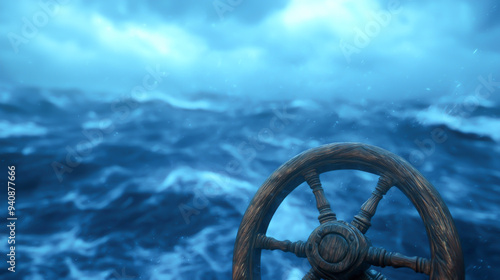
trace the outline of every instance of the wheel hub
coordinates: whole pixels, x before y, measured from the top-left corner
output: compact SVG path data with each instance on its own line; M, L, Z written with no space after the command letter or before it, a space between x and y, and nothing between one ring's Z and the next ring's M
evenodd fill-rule
M349 249L349 245L347 241L343 236L336 233L330 233L322 238L319 244L319 254L326 262L331 263L337 263L341 261L345 258L347 254ZM335 250L331 250L331 248L335 248Z
M338 279L341 274L345 278L350 275L350 272L359 271L359 266L364 266L363 261L370 244L363 234L356 228L342 221L335 221L326 223L321 225L312 232L308 240L307 258L315 271L324 278L329 279Z

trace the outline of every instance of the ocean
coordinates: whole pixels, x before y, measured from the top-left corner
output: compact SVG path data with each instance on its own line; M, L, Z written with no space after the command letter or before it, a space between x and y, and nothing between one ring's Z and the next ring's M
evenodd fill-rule
M465 94L450 100L401 102L336 99L327 101L301 99L266 101L202 93L185 97L173 98L159 92L149 93L147 98L106 99L75 90L51 90L39 88L2 86L0 97L0 151L4 185L8 179L8 166L15 166L16 187L15 202L16 229L15 274L8 271L8 231L4 225L0 245L4 262L0 274L2 279L231 279L232 253L238 226L249 202L259 187L274 170L300 152L325 144L337 142L360 142L381 147L408 160L435 186L449 208L457 226L463 248L467 280L494 279L500 274L499 216L500 212L500 108L492 101L483 98L472 104ZM411 256L431 257L423 223L414 207L400 191L393 187L381 202L367 234L374 245ZM359 171L343 170L321 174L326 195L339 219L350 222L376 185L377 176ZM267 235L283 240L305 240L318 224L314 198L307 185L301 185L287 197L272 219ZM262 279L301 279L310 267L307 260L280 251L262 251ZM406 268L385 268L380 270L390 279L429 279ZM7 190L2 194L3 220L7 224Z

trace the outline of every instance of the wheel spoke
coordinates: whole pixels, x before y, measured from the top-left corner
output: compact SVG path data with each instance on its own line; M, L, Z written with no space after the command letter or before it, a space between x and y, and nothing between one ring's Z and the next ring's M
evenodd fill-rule
M366 256L365 261L370 264L381 267L390 266L395 267L393 268L407 267L412 269L418 273L423 273L429 276L431 269L431 261L428 259L420 257L409 257L398 253L392 252L387 252L385 249L381 248L370 247Z
M308 272L302 279L303 280L319 280L322 279L315 274L313 269L311 268Z
M258 233L256 243L256 248L264 249L269 250L275 250L277 249L286 252L290 252L301 258L306 258L306 242L300 241L294 242L288 241L290 240L280 241L275 239Z
M305 179L312 190L315 196L317 209L319 210L319 215L318 219L321 224L331 221L337 221L336 215L331 209L330 203L327 200L319 178L317 171L313 169L304 174Z
M384 176L381 176L374 191L372 193L371 197L364 203L363 203L359 212L354 218L351 224L360 230L364 235L371 225L371 219L374 215L378 205L380 201L387 192L393 185L392 180Z

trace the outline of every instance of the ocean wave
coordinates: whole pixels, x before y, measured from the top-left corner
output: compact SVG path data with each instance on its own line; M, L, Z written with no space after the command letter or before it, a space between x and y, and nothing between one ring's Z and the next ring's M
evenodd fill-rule
M37 214L30 220L50 216L54 207L65 207L58 223L49 219L39 223L24 223L27 234L20 249L28 257L24 263L31 279L92 278L113 279L124 273L147 279L230 279L231 258L236 232L242 216L259 187L276 168L300 152L329 142L346 141L361 141L383 147L401 155L420 148L413 141L427 137L432 126L444 126L461 133L450 133L447 145L437 145L426 156L418 168L430 181L434 181L459 225L472 226L486 239L495 240L491 233L499 229L493 221L498 220L498 159L500 135L496 108L486 104L479 106L471 115L446 114L442 104L434 105L419 103L400 104L384 103L373 104L335 100L320 102L306 100L274 101L259 103L236 97L227 98L205 94L166 97L160 92L151 92L149 97L135 100L138 107L132 109L124 122L114 119L110 104L116 100L108 96L101 100L93 99L84 94L79 97L60 97L69 91L44 99L51 91L38 95L33 90L25 93L25 97L34 94L21 107L12 105L21 97L15 94L0 98L12 116L0 122L0 148L7 160L32 159L28 167L40 171L22 174L31 192L18 201L20 207ZM417 212L409 200L394 187L384 197L377 209L369 235L374 244L407 253L425 243L425 229ZM289 195L276 211L268 230L268 235L279 239L304 240L318 224L314 196L305 183ZM340 220L350 221L375 188L378 177L365 172L349 171L329 172L321 175L326 195ZM51 171L50 162L57 161L67 165L67 145L79 152L78 143L88 138L81 130L101 129L105 125L115 125L113 132L103 134L103 140L69 172L64 174L64 183L59 183L56 176L43 174ZM282 252L263 252L262 263L263 278L294 279L302 277L309 267ZM488 254L472 235L463 240L465 250L478 250L475 256ZM274 127L271 122L284 114L288 115L287 123L270 132ZM464 133L488 137L495 141L471 141ZM183 204L197 212L186 220L180 208ZM82 225L68 230L59 226L66 223ZM33 116L29 121L23 120L27 111ZM49 273L47 267L60 267ZM47 230L40 230L43 225L50 225ZM414 254L425 255L426 251L418 251ZM97 257L102 251L110 255ZM17 130L9 131L5 129L15 126Z
M112 279L116 279L114 273L117 273L116 272L109 269L107 270L83 270L79 268L77 266L75 261L69 257L65 257L64 259L64 263L68 269L69 273L68 278L71 279L87 280L104 279L108 279L108 277L113 276Z
M134 100L139 103L147 103L156 102L160 101L171 106L171 107L180 109L189 110L195 111L200 110L216 112L225 112L231 109L229 96L226 101L223 96L216 96L212 94L189 94L178 96L170 94L160 91L151 91L139 97L130 97Z
M0 138L22 137L23 136L43 136L47 134L48 130L47 128L39 125L33 122L14 123L4 120L0 120Z
M158 260L156 267L150 267L150 279L178 279L182 278L199 279L220 279L221 275L229 276L231 270L232 258L232 247L237 229L233 228L226 224L222 224L204 228L203 230L188 238L180 238L180 242L170 252L160 253ZM149 251L141 250L137 252L138 257L147 257L150 253Z
M74 184L76 186L59 199L61 203L69 202L73 203L79 210L100 209L106 208L109 205L114 201L124 195L130 183L129 181L123 181L116 184L116 179L111 177L123 178L127 178L127 169L119 166L109 166L111 167L104 168L90 181L85 180Z
M75 254L77 255L91 257L95 256L99 247L106 243L110 236L104 236L92 241L86 241L79 236L81 230L79 226L75 226L69 230L58 232L44 238L44 242L34 242L32 245L31 242L37 240L37 236L26 235L26 240L32 240L29 243L27 242L20 247L21 251L25 252L29 255L33 256L32 263L35 265L41 266L45 264L46 260L49 260L56 256L61 257L65 255Z
M224 173L219 173L214 171L202 170L198 170L187 166L176 168L168 173L161 183L157 185L154 189L155 192L163 192L165 191L179 193L191 192L196 188L203 188L209 186L211 187L210 192L210 196L232 195L236 192L248 192L255 191L256 188L250 182L234 178ZM191 188L186 188L186 186L191 186Z
M435 106L428 107L428 109L417 114L417 120L426 125L444 125L453 130L457 131L457 132L474 134L478 136L485 136L497 142L500 142L500 119L494 117L484 116L466 117L451 115Z

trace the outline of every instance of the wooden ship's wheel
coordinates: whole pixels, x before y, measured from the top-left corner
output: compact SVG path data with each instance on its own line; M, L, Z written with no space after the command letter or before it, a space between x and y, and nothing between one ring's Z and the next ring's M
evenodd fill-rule
M260 279L260 264L261 250L280 250L293 253L300 258L307 258L312 267L302 279L373 279L380 280L388 278L369 267L376 266L408 267L419 273L428 274L431 280L462 280L465 276L463 256L459 239L451 214L437 191L418 171L402 158L380 148L360 143L335 143L314 148L297 155L277 169L261 186L252 200L243 217L236 239L233 258L232 280L251 279ZM373 246L365 234L371 225L371 220L381 199L393 185L407 196L417 210L424 223L430 245L431 259L419 257L410 257ZM359 212L350 223L338 220L325 196L318 174L339 169L354 169L372 173L380 176L378 183L370 198L362 205ZM307 182L314 194L319 212L318 218L320 225L312 231L307 241L279 241L265 235L273 215L285 197L303 182Z

